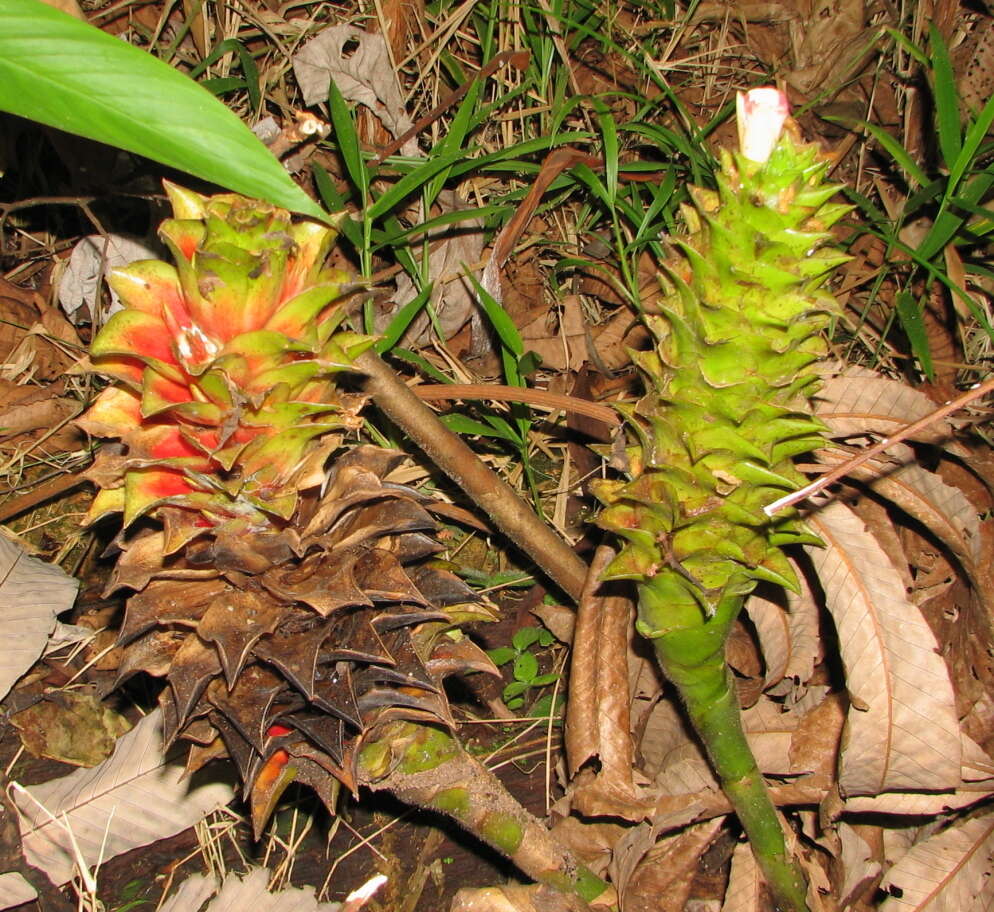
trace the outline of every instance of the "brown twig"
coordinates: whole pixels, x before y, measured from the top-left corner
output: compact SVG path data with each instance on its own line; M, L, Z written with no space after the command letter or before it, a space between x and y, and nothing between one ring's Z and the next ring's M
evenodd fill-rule
M65 473L55 477L26 493L8 500L0 505L0 522L4 522L35 507L45 501L73 489L87 480L81 473Z
M444 473L450 477L494 522L501 531L539 566L574 600L578 600L583 589L587 569L585 564L565 542L533 512L511 487L483 463L461 439L442 425L437 416L402 382L385 362L371 350L356 358L355 366L367 376L367 388L376 403Z
M920 419L907 425L899 431L862 451L859 455L843 463L808 485L775 501L764 508L766 515L772 517L776 513L812 496L837 481L883 452L891 446L912 436L994 390L994 376L953 400L948 402Z

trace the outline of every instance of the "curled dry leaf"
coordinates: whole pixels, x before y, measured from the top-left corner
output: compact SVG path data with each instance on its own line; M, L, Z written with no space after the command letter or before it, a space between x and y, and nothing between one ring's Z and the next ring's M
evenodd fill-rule
M890 894L881 907L882 912L976 912L989 909L994 898L994 816L987 814L954 825L915 844L885 876L882 887Z
M576 783L572 795L574 806L588 814L613 814L636 820L643 818L646 810L638 805L638 794L633 780L634 748L631 737L626 656L633 608L630 595L614 586L597 582L601 571L616 554L609 546L601 546L596 553L578 609L573 642L570 687L565 736L569 769L571 776L592 757L599 758L600 770L592 782Z
M329 81L333 80L345 99L362 105L372 111L394 138L398 138L414 125L406 113L403 96L391 63L386 42L382 34L372 34L349 24L328 26L293 56L293 69L307 106L327 102ZM402 148L403 155L414 157L419 154L416 140L411 139Z
M838 781L846 795L873 795L897 789L950 789L960 783L960 736L951 681L933 635L918 608L907 599L902 583L878 544L851 510L838 503L827 503L808 519L827 547L809 551L825 592L827 606L835 621L852 706L849 713Z
M815 667L822 657L822 644L819 628L819 608L803 575L799 573L800 593L787 592L787 627L790 645L790 653L780 682L768 688L771 696L788 696L795 698L802 694L812 676Z

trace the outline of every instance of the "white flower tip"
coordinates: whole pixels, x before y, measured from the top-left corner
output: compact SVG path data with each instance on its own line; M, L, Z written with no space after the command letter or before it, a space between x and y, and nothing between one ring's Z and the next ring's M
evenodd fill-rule
M745 158L758 163L766 163L780 136L784 124L790 113L790 107L785 93L774 87L754 88L737 96L737 110L740 151Z

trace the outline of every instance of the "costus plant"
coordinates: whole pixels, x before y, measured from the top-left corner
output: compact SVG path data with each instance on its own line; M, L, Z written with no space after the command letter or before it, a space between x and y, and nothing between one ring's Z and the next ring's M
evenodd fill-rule
M802 143L782 92L761 88L739 97L740 152L723 154L717 190L691 189L692 205L684 207L685 235L672 239L673 252L662 279L665 289L658 313L645 317L655 343L649 350L632 354L645 380L645 396L624 410L634 437L628 451L629 479L600 481L595 492L605 506L598 523L625 539L625 546L606 572L606 578L635 580L638 588L638 631L650 640L664 674L677 688L723 786L746 831L780 909L805 910L805 881L786 846L784 833L742 731L735 691L723 654L729 631L745 600L761 580L796 590L798 582L782 548L816 541L793 512L769 517L763 509L804 482L792 458L822 445L823 425L811 415L811 398L817 389L816 365L827 349L823 333L837 304L823 284L845 257L832 247L829 228L847 209L829 201L838 188L824 181L827 162L817 146Z

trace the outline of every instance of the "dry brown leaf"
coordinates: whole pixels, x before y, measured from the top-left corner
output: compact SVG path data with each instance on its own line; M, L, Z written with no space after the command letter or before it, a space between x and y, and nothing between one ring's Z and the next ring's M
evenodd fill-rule
M160 711L156 709L119 740L114 755L100 765L14 793L21 815L20 825L25 856L28 862L43 869L58 886L72 878L75 860L74 847L78 847L86 865L91 867L98 862L182 831L233 798L232 786L220 781L193 787L181 764L171 763L163 754ZM0 909L33 899L35 891L16 873L0 874Z
M452 901L450 912L586 912L591 908L574 894L562 893L547 885L509 885L505 886L478 888L463 888L458 891Z
M843 881L838 893L838 898L842 907L849 904L880 874L881 865L873 856L873 852L870 846L853 827L843 821L836 826L840 844L840 853L839 857L843 874Z
M591 757L599 758L599 771L591 782L589 776L571 787L572 806L589 815L619 815L627 819L640 820L646 813L633 779L634 751L630 731L630 724L627 656L633 609L630 595L616 586L597 582L601 571L614 557L614 549L602 545L596 553L578 609L573 642L570 681L570 698L567 709L565 739L570 775L575 774Z
M967 112L978 113L994 92L994 19L983 15L976 24L973 35L973 52L965 67L958 73L958 86L962 105Z
M837 437L861 436L871 432L883 436L888 436L934 411L935 405L927 396L903 383L875 375L868 371L860 370L827 379L814 400L815 414L828 425L831 435ZM913 439L930 443L946 443L954 436L953 424L946 420L929 425L918 433Z
M410 349L427 345L435 336L436 325L443 341L450 339L463 327L478 310L475 292L465 273L481 261L483 248L482 221L475 219L468 219L451 226L447 226L430 233L428 239L433 248L429 254L428 275L433 285L431 301L435 314L434 323L424 309L417 315L402 337L401 344ZM417 297L418 291L410 277L404 272L397 277L393 306L377 317L377 325L382 331L399 310ZM444 192L440 197L444 211L448 212L468 209L453 193Z
M765 666L764 689L774 686L784 679L791 655L791 643L788 611L781 605L753 593L746 602L745 609L756 630L760 645Z
M790 651L780 683L768 687L769 693L774 696L798 696L804 689L811 678L816 664L822 657L822 644L819 631L818 606L803 575L798 573L801 589L800 593L786 593L788 609L786 615L787 630Z
M987 814L954 825L917 843L884 877L882 887L891 894L881 906L882 912L978 912L990 909L994 896L994 879L991 875L994 864L994 816Z
M797 5L800 15L790 21L791 38L794 49L794 67L785 74L786 81L805 95L817 93L820 103L829 100L846 83L852 81L869 62L875 47L876 30L866 28L866 12L863 0L815 0Z
M329 83L332 78L345 99L362 105L370 109L396 140L414 125L405 109L403 95L391 63L386 42L382 34L372 34L352 25L342 24L327 27L298 51L293 58L294 72L307 106L327 102ZM402 154L412 157L419 156L417 141L411 138L402 148Z
M575 295L567 295L561 300L559 312L547 311L521 328L521 336L526 350L533 351L541 357L543 367L555 371L568 370L578 371L589 358L586 341L587 334L586 323L581 307L580 298Z
M252 867L245 875L229 874L219 886L215 880L199 874L187 878L169 899L160 907L159 912L197 912L205 901L217 893L202 912L239 912L250 909L254 912L339 912L343 904L335 902L318 902L314 887L296 888L291 886L273 893L268 890L270 871L262 867Z
M765 887L765 882L756 862L755 857L748 842L739 842L733 851L728 884L720 912L767 912L771 907Z
M113 268L128 265L136 260L155 259L161 257L161 249L151 246L144 239L112 233L106 236L94 235L83 237L75 246L58 284L58 300L63 311L71 322L77 326L85 322L102 325L108 317L122 308L116 292L110 288L110 304L107 308L100 307L102 278Z
M616 851L616 862L612 867L612 882L618 890L625 908L658 912L682 912L693 884L693 874L698 868L700 856L710 845L723 821L718 818L689 828L679 833L659 839L643 854L634 846L629 849L640 854L640 859L634 867L624 857L624 851L620 846ZM632 871L628 877L615 880L624 871ZM649 826L648 834L654 833Z
M0 637L4 645L0 653L0 699L6 696L15 682L31 667L42 653L56 624L56 616L71 607L80 582L70 577L58 566L45 563L29 555L0 533L0 605L4 606L0 621Z
M845 506L832 502L813 513L808 521L827 546L809 549L839 634L839 644L852 706L848 718L845 744L840 762L840 788L847 795L873 795L895 789L948 789L960 782L960 737L951 682L933 635L917 607L908 600L900 580L881 549L859 519Z
M870 490L887 500L921 523L956 555L972 578L976 581L976 566L980 556L981 538L978 512L959 489L945 483L934 473L924 469L914 461L914 452L908 447L899 444L887 449L896 462L871 462L858 467L850 473L855 478L866 483ZM848 454L826 449L819 453L819 459L827 464L838 464L848 459Z

